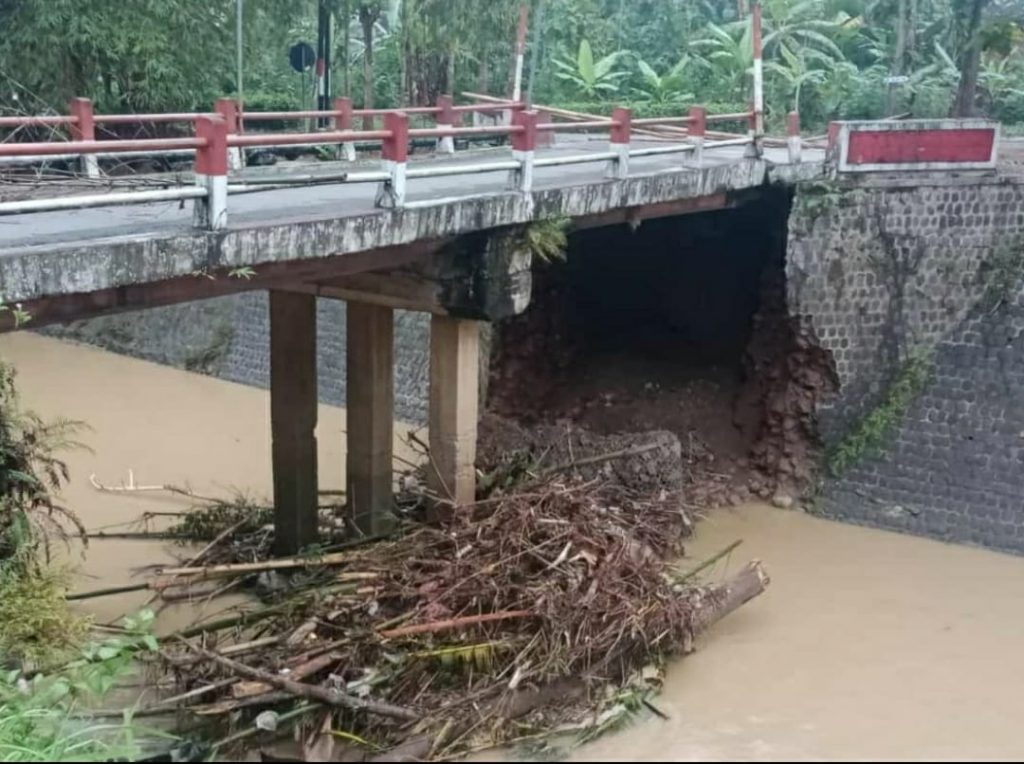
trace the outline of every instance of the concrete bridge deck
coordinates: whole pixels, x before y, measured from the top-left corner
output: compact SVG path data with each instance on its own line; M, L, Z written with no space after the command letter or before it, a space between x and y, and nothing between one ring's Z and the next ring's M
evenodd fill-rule
M627 181L606 181L604 162L537 168L532 195L507 190L507 171L411 179L405 207L397 212L374 207L376 183L322 184L231 196L227 230L212 233L193 228L191 203L168 202L0 217L0 294L10 304L184 277L199 270L248 266L259 272L261 265L340 256L523 223L556 215L587 221L632 208L638 217L675 214L672 208L652 208L756 188L770 177L812 177L823 172L823 151L808 150L800 167L789 165L785 149L765 149L763 161L745 158L742 145L707 149L700 167L688 153L632 158ZM538 152L538 160L601 152L607 144L575 137ZM446 168L481 164L480 151L470 156L424 161L413 158L409 167ZM353 169L351 164L330 162L301 167L302 174L335 174ZM510 159L509 150L488 151L485 163ZM240 173L239 180L269 173L261 168ZM664 146L665 142L637 141L632 148ZM358 269L373 268L372 259Z

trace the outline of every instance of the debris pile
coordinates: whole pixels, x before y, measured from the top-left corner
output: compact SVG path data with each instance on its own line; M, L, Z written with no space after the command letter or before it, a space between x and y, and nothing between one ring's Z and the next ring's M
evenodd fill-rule
M263 606L193 626L165 642L164 659L179 692L160 703L233 730L217 748L220 753L265 740L261 736L291 732L304 760L437 759L557 728L592 729L631 705L623 701L624 687L638 703L653 689L657 674L647 667L691 649L696 633L764 590L768 578L756 562L724 586L704 587L672 568L692 523L675 490L654 485L654 469L621 466L653 463L666 446L678 462L678 441L658 439L644 443L617 443L614 452L580 454L566 442L545 467L534 464L498 474L517 459L498 459L486 497L456 511L441 513L436 524L410 523L390 538L359 542L299 559L186 567L161 572L162 585L195 585L273 573L278 584L265 588ZM231 533L216 534L216 544L231 547Z

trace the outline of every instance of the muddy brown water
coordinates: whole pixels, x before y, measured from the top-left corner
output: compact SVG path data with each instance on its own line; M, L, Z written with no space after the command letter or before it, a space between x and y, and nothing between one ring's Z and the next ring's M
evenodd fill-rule
M745 541L729 563L715 569L716 579L753 557L764 560L773 579L770 591L715 627L695 654L673 666L657 703L670 719L645 718L576 752L575 760L686 760L1019 759L1024 752L1019 699L1024 683L1024 559L833 523L797 513L752 506L715 513L701 524L687 554L698 561L739 538ZM114 495L95 491L88 476L112 485L125 481L130 468L138 484L187 483L198 492L223 495L238 489L261 497L270 493L269 406L266 392L25 333L0 337L0 356L17 366L23 402L45 417L64 416L88 422L92 429L82 436L93 450L69 455L73 478L64 495L90 528L133 521L146 511L179 511L188 504L179 498L143 493ZM187 556L187 551L160 542L94 540L83 557L71 556L79 566L78 587L84 590L133 582L137 569ZM321 481L326 488L342 485L344 411L322 406L319 430ZM109 620L144 603L143 593L92 601L90 608L100 620ZM174 607L161 615L162 632L192 620L197 608L220 609L231 603Z

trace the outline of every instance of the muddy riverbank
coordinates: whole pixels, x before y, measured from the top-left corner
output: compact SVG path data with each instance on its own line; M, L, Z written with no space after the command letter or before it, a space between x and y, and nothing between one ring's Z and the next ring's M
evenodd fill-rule
M1018 694L1024 680L1024 559L826 522L801 514L751 506L716 513L700 525L688 555L701 560L739 537L745 544L734 557L735 567L753 556L765 560L774 581L770 591L716 627L700 651L672 669L658 704L670 720L645 719L578 752L577 760L755 760L1019 758ZM270 491L268 399L266 392L28 334L0 336L0 355L17 368L23 402L45 417L64 416L89 422L82 438L93 450L69 455L73 478L64 496L90 529L134 520L146 511L177 511L186 501L149 494L114 495L95 492L88 476L116 485L132 469L138 483L187 483L198 492L224 494L237 490L265 497ZM80 588L93 589L129 582L133 569L168 561L184 551L158 543L94 540L81 565ZM344 411L322 406L319 433L321 474L325 488L342 485ZM90 603L100 621L143 604L146 593ZM165 612L162 631L194 616L194 606Z

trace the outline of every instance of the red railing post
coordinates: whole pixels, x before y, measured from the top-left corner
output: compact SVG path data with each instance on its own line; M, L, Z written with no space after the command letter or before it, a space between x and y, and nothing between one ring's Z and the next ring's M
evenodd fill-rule
M241 132L241 122L237 99L232 98L220 98L215 102L214 111L224 119L228 135L235 135ZM229 170L240 170L244 165L244 157L243 150L239 147L233 147L228 152Z
M69 113L76 120L70 123L70 136L73 141L95 141L95 126L93 104L89 98L72 98L69 105ZM99 176L98 156L88 154L81 157L81 170L87 177L94 178Z
M390 175L390 179L381 185L376 201L377 206L400 208L404 206L406 191L406 179L409 142L409 118L404 112L388 112L384 115L383 127L389 134L382 142L382 157L384 168Z
M789 159L791 163L800 163L802 159L802 148L800 118L799 112L795 111L791 111L787 116L787 143Z
M354 122L353 113L353 107L351 99L346 97L339 97L334 100L335 124L335 129L343 132L352 130ZM355 161L356 157L356 146L354 141L345 141L339 145L339 152L342 158L348 161Z
M439 110L437 116L436 123L439 128L448 127L454 127L457 121L457 116L453 109L454 105L453 97L450 95L439 95L436 106ZM440 154L455 154L454 136L444 136L438 139L437 149Z
M196 150L195 169L195 179L197 184L206 189L208 195L204 198L197 200L195 210L195 224L208 230L218 230L226 227L227 219L228 124L224 118L219 115L200 115L196 122L196 137L204 143Z
M694 150L694 159L698 165L702 164L707 121L707 112L705 107L701 106L692 106L689 111L689 119L688 134L695 147Z
M513 158L521 164L511 175L510 181L513 188L523 193L528 193L532 191L535 153L538 141L538 132L539 116L537 112L532 110L524 110L512 112L512 126L523 129L512 133L511 139Z
M622 180L628 178L629 156L631 133L632 110L622 107L615 107L612 113L612 119L613 123L610 130L610 151L617 156L610 162L606 173L607 177Z

